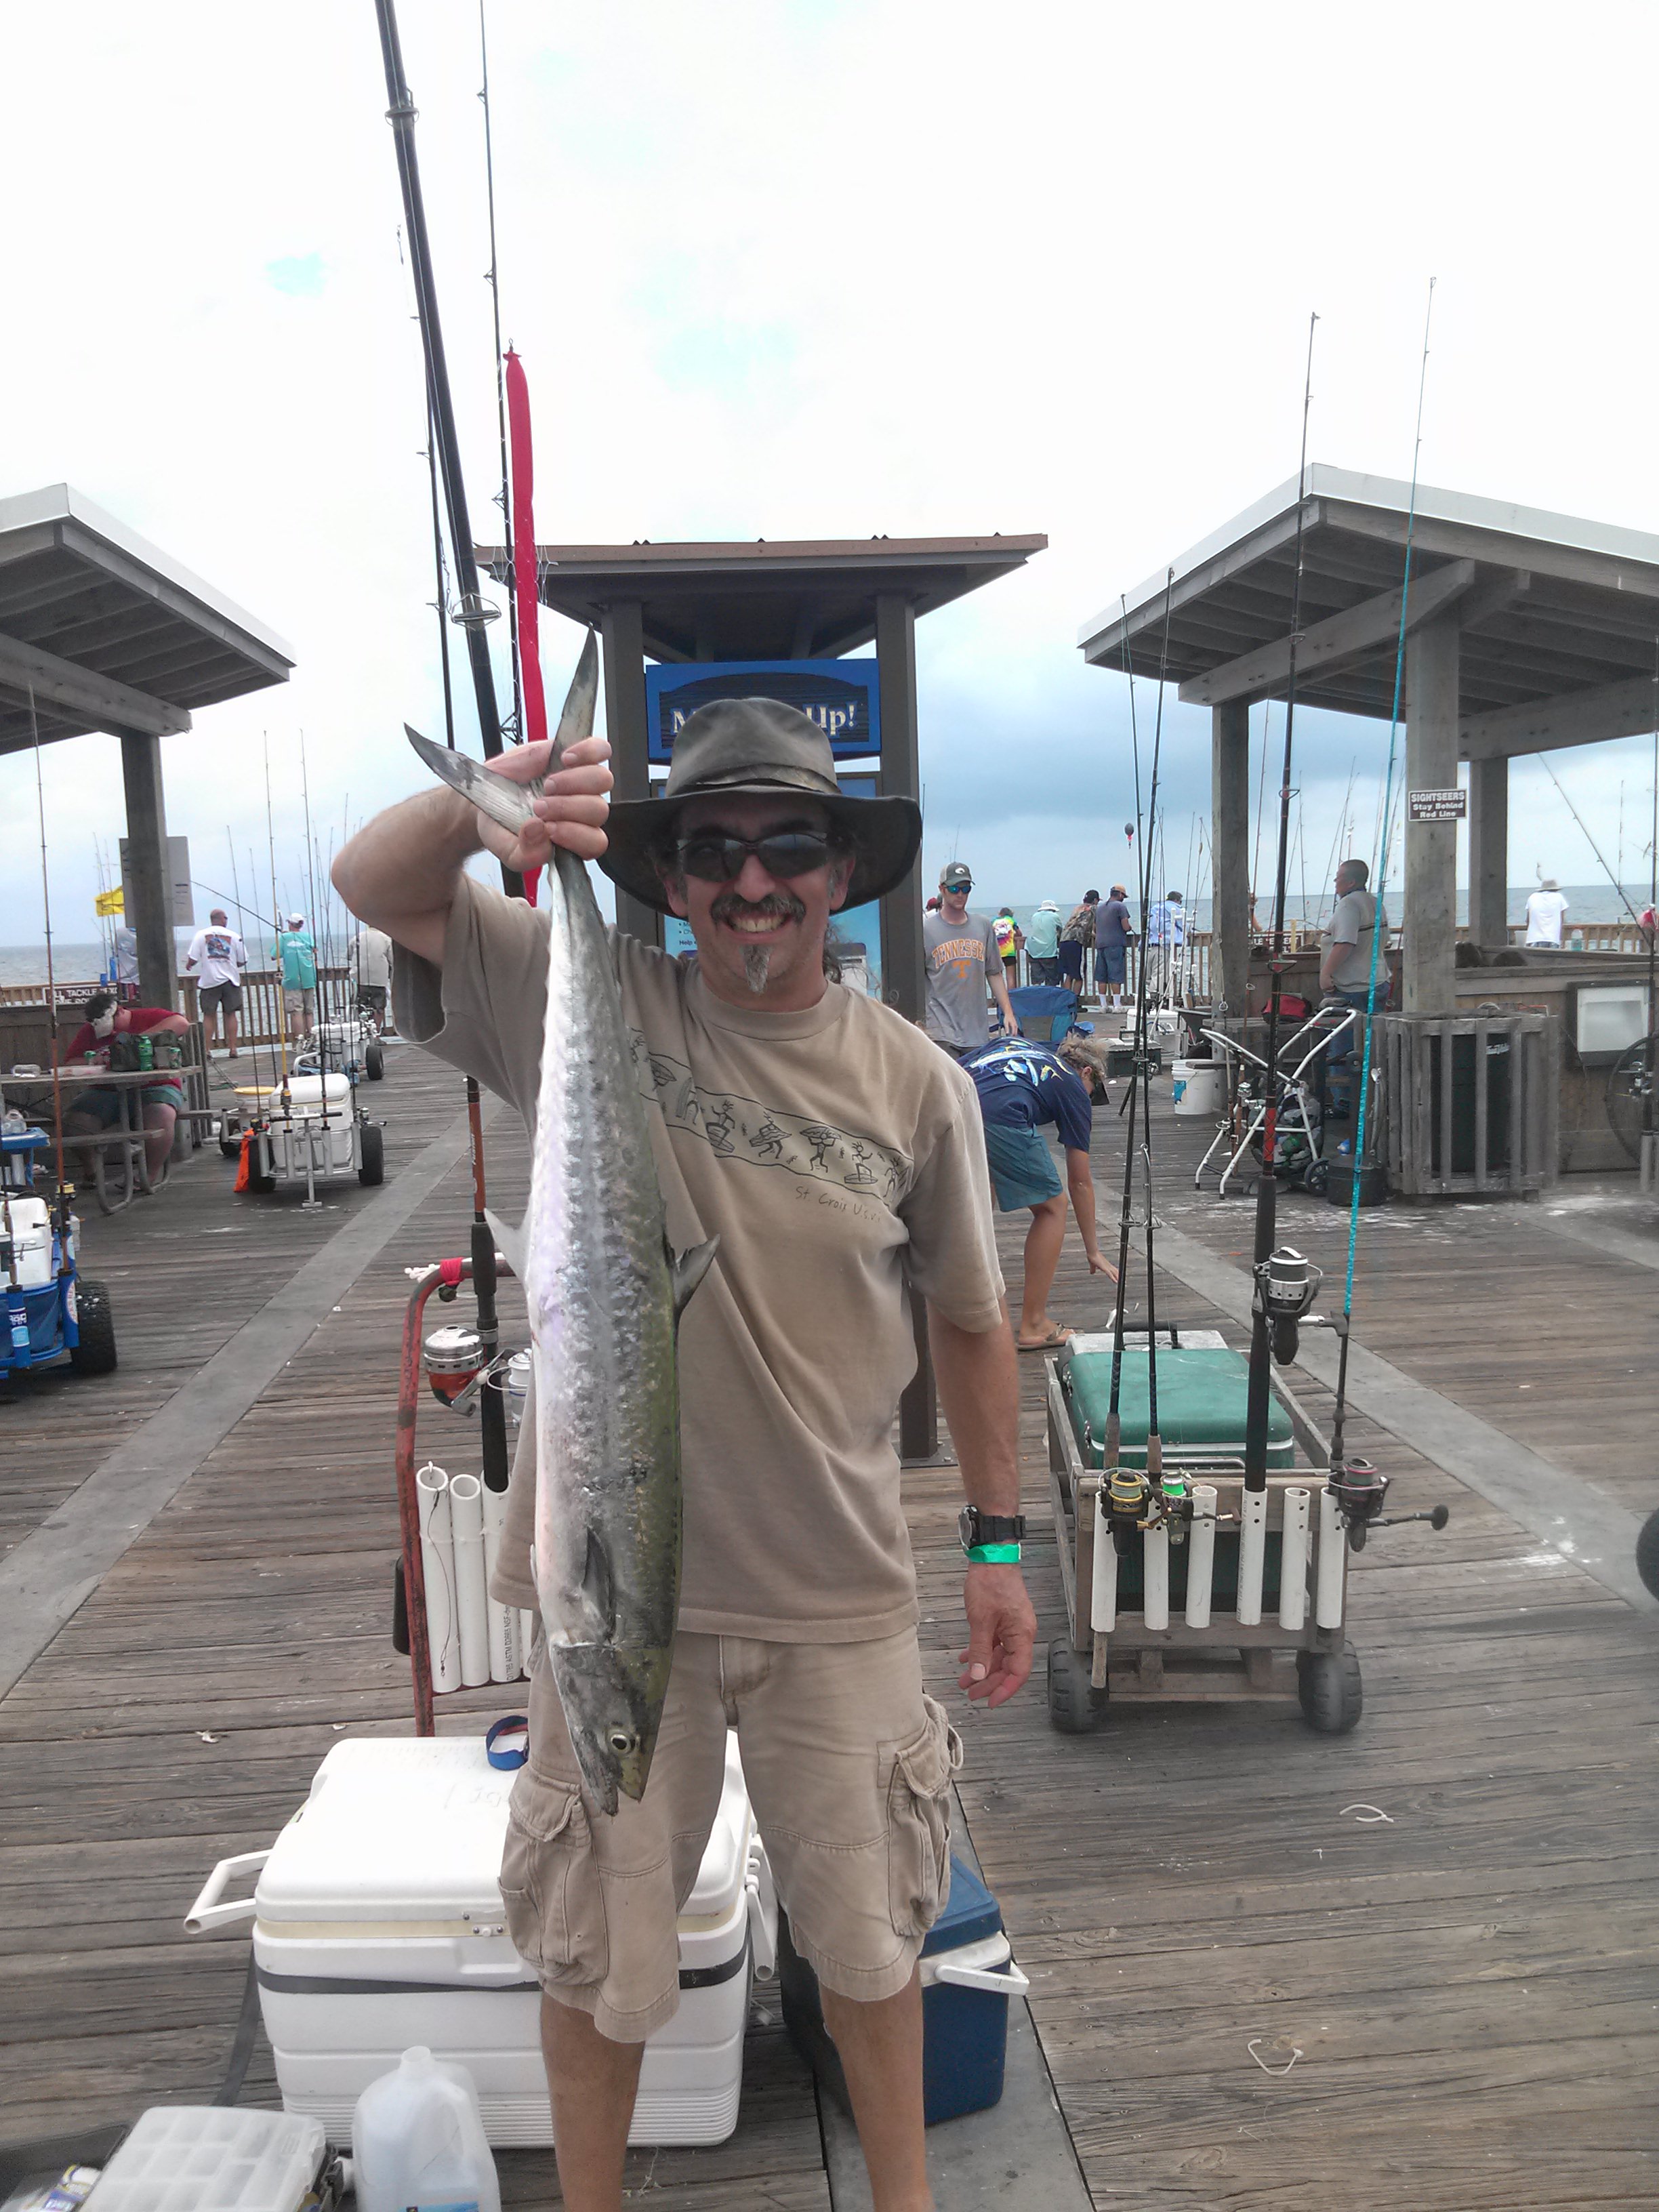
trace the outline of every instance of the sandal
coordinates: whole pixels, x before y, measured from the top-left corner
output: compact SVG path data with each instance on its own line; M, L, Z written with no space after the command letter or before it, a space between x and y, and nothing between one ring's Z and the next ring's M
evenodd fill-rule
M1016 1335L1017 1350L1023 1353L1060 1349L1068 1342L1075 1333L1071 1328L1055 1322L1043 1338L1029 1343L1021 1340Z

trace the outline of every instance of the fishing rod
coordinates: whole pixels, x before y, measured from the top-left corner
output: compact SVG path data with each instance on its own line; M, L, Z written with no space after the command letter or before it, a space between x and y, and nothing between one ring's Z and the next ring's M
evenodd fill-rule
M55 1171L58 1190L62 1273L68 1273L67 1207L74 1192L65 1181L63 1132L64 1114L51 906L41 747L34 694L32 684L27 690L35 763L47 981L48 1016L54 1118Z
M504 556L508 577L515 574L509 474L507 407L501 320L493 165L493 137L489 94L485 0L479 0L479 38L482 81L479 95L483 114L489 260L486 278L491 289L495 363L501 488L496 498L502 514ZM519 742L526 737L521 678L518 600L516 592L509 586L507 594L509 629L509 665L514 696L513 725Z
M280 1092L285 1114L290 1108L288 1048L287 1006L282 933L279 928L275 951L276 962L276 1034L280 1060ZM264 775L270 870L273 907L281 912L276 880L268 734L264 732Z
M375 0L388 102L387 118L392 127L435 443L437 469L441 478L454 570L460 596L455 618L465 634L483 752L488 759L504 750L485 626L499 613L481 598L427 228L415 136L416 111L404 74L393 0Z
M424 456L428 465L435 575L435 597L432 603L437 617L447 746L455 750L455 731L449 633L449 592L441 518L436 457L436 435L428 394L428 444Z
M303 818L306 845L306 878L308 888L307 908L313 932L321 927L325 950L328 934L318 903L313 843L308 790L308 772L303 730L300 732ZM313 955L316 974L317 1003L321 1019L313 1024L319 1050L319 1071L321 1080L322 1110L325 1123L328 1070L326 1031L328 1024L326 991L320 969Z
M1595 857L1632 921L1640 926L1640 918L1613 871L1609 867L1602 854L1556 774L1547 755L1540 752L1536 757L1544 766L1558 792L1589 843Z
M1145 1470L1149 1492L1162 1495L1163 1465L1157 1394L1157 1330L1154 1255L1154 1197L1152 1143L1151 1057L1147 1035L1147 998L1144 963L1138 995L1135 1036L1136 1068L1142 1089L1143 1122L1141 1152L1146 1194L1146 1260L1148 1326L1148 1425ZM1166 571L1166 591L1152 757L1147 805L1147 831L1141 842L1148 877L1142 884L1143 929L1146 913L1146 894L1150 885L1150 847L1152 830L1162 824L1158 812L1162 725L1167 681L1173 582L1173 568ZM1164 935L1167 941L1170 928L1166 888L1164 901Z
M1258 1181L1253 1258L1255 1282L1249 1373L1243 1478L1246 1491L1265 1493L1270 1401L1269 1268L1275 1243L1277 1180L1275 1164L1280 1003L1285 962L1285 934L1295 708L1304 562L1308 432L1311 403L1311 372L1316 313L1310 319L1300 451L1282 770L1280 785L1265 1060L1261 1170Z
M1346 1391L1358 1236L1361 1187L1367 1133L1377 980L1385 932L1383 899L1392 837L1400 714L1402 700L1424 406L1435 280L1431 279L1424 331L1392 701L1388 764L1382 808L1383 840L1374 902L1349 1208L1349 1224L1337 1378L1333 1410L1330 1463L1340 1503L1363 1517L1374 1517L1387 1485L1369 1470L1363 1493L1348 1498L1345 1443Z
M1113 1319L1113 1354L1103 1455L1103 1468L1115 1471L1121 1450L1121 1395L1128 1262L1133 1222L1133 1149L1139 1098L1139 1087L1132 1079L1127 1104L1128 1116L1125 1136L1125 1158L1119 1227L1117 1268ZM1121 647L1124 672L1127 679L1136 805L1136 824L1140 821L1140 774L1133 671L1128 651L1127 599L1120 598L1122 610ZM1144 999L1146 955L1145 935L1146 912L1143 902L1141 941L1137 965L1137 1004ZM1130 872L1139 890L1143 885L1144 872L1138 865ZM1134 825L1125 825L1133 858L1135 852Z

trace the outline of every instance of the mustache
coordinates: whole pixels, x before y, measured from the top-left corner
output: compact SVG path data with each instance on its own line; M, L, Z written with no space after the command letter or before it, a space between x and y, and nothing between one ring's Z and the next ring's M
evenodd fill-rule
M749 917L774 917L780 921L799 921L805 918L806 909L803 902L792 894L779 891L769 894L759 901L748 901L731 890L718 895L710 906L711 917L717 922L739 915Z

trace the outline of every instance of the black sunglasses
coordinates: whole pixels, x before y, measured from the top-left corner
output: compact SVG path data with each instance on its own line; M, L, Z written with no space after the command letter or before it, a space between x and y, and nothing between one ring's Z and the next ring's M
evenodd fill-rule
M735 881L752 854L769 874L787 880L829 865L843 848L826 832L785 830L751 840L715 832L688 837L672 847L673 856L682 871L705 881L721 883Z

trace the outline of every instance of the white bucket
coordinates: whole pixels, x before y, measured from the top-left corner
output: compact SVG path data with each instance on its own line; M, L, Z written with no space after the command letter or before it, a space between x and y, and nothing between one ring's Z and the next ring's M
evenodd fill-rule
M1213 1060L1191 1060L1176 1059L1171 1063L1173 1107L1176 1115L1206 1117L1221 1113L1224 1101L1224 1066Z

